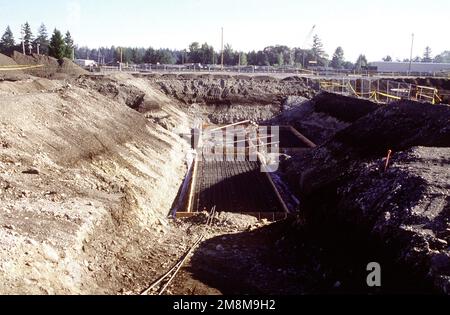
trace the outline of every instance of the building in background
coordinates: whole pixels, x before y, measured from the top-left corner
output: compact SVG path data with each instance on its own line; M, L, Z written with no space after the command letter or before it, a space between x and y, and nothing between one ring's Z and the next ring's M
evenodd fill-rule
M369 65L375 69L376 67L376 71L380 73L401 73L408 74L406 73L419 74L426 74L433 75L439 73L446 72L450 72L450 63L432 63L412 62L410 70L410 62L373 62Z
M93 61L95 60L81 59L75 59L74 62L78 65L82 67L97 67L97 62Z

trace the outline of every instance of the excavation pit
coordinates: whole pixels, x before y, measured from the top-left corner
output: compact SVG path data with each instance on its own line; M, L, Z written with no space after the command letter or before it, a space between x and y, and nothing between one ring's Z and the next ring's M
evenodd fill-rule
M270 173L264 172L264 163L261 159L261 153L254 153L259 150L260 146L271 149L265 152L274 152L270 150L276 147L276 155L309 150L316 145L291 126L256 126L243 121L247 131L240 137L236 137L230 142L223 145L214 142L213 137L202 135L200 141L192 141L192 143L202 143L195 147L200 154L190 168L183 187L178 209L182 209L185 211L176 211L176 218L189 217L200 212L209 211L215 206L217 212L230 212L251 215L260 219L264 218L273 221L286 218L289 211ZM214 129L226 131L227 126L219 126ZM200 137L201 133L196 130L191 135ZM208 154L210 159L204 157Z
M188 217L193 215L198 212L207 211L215 207L217 212L227 212L240 213L255 216L260 219L265 218L271 220L278 220L286 217L287 215L283 202L274 191L275 187L268 173L261 172L261 166L260 162L244 161L197 161L195 171L196 175L191 185L191 191L188 201L186 212L178 212L176 217Z

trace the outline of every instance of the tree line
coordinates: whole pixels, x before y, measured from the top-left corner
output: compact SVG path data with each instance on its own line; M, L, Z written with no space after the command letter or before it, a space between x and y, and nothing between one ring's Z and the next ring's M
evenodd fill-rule
M432 52L431 48L427 45L422 56L423 57L417 56L411 60L414 62L431 63L431 62L438 63L450 63L450 51L445 51L440 54L439 54L434 57L432 56ZM388 55L383 58L383 61L388 62L392 62L393 60L391 56ZM409 59L405 59L401 60L399 59L394 60L397 62L407 62L411 61Z
M245 66L249 65L256 66L284 66L307 67L311 66L330 67L335 69L360 70L367 67L369 62L364 54L359 55L355 62L347 61L342 47L337 47L331 58L324 51L322 41L315 35L311 49L293 48L281 45L267 47L262 50L246 52L234 50L230 44L224 45L223 58L223 64L227 66ZM205 43L194 42L189 45L188 49L179 50L127 47L104 47L96 49L91 49L87 47L75 47L75 58L86 59L92 59L103 64L116 64L120 62L132 64L175 64L198 63L206 65L217 65L222 63L222 53L215 51L213 47ZM446 51L441 54L431 58L431 50L427 50L423 58L417 57L412 60L416 62L427 62L450 63L450 51ZM390 56L385 56L383 61L393 61Z
M27 55L32 55L33 53L37 53L50 56L59 59L63 59L64 57L73 59L75 46L74 41L69 31L68 30L63 37L62 32L55 28L52 35L49 40L48 30L43 22L37 30L36 37L33 33L30 24L27 22L21 26L21 36L17 43L13 33L9 25L6 29L0 40L0 53L11 56L14 51L19 51L24 53Z
M246 52L235 50L229 43L224 46L223 53L216 51L209 43L192 42L187 49L178 50L130 47L103 47L96 49L91 49L88 47L75 47L75 54L76 58L85 59L91 59L103 64L115 64L119 62L134 64L185 64L189 63L194 64L214 65L221 64L228 66L245 66L249 65L260 66L294 66L299 67L311 65L322 66L326 66L330 65L337 68L346 69L352 69L355 64L345 60L343 48L339 47L334 55L332 61L328 60L328 56L323 49L323 45L319 37L315 36L311 49L293 48L281 45L271 46L264 48L263 50Z
M214 48L207 43L192 42L187 49L178 50L131 47L103 47L96 49L76 46L69 30L64 37L59 30L55 29L49 40L46 26L43 24L38 28L36 36L33 35L30 25L26 21L21 30L22 36L17 44L9 25L0 40L0 53L11 55L15 49L21 52L24 48L26 54L39 53L60 59L64 58L91 59L103 64L115 65L119 62L131 64L175 64L198 63L206 65L223 64L229 66L285 66L306 67L310 66L329 67L336 69L361 70L369 65L366 56L361 54L354 63L345 59L343 47L337 47L331 58L325 53L321 39L315 34L311 49L299 48L292 48L282 45L270 46L258 51L245 52L235 50L229 43L224 46L223 54L214 50ZM427 47L422 58L417 57L412 61L419 62L450 62L450 51L446 51L432 58L431 48ZM393 61L390 56L385 56L383 61Z

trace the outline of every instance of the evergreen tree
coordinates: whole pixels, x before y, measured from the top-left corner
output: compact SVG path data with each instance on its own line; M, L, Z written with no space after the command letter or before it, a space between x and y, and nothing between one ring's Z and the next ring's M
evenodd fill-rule
M59 60L63 59L66 55L67 50L66 49L66 45L63 37L60 31L56 29L55 29L50 41L49 50L49 55Z
M246 66L248 65L248 61L247 54L243 52L241 52L240 55L240 65L242 66Z
M200 46L198 42L193 42L189 47L188 57L188 61L191 63L201 63L201 55Z
M357 71L361 71L364 67L367 67L368 63L367 59L365 55L361 54L358 58L355 65Z
M173 64L177 61L176 60L172 52L168 49L159 49L156 54L157 58L157 64L158 62L161 64Z
M201 62L203 64L212 64L214 63L215 55L214 48L206 43L205 43L201 46L200 50Z
M388 62L392 62L392 57L388 55L383 58L382 59L383 61Z
M75 58L74 57L73 53L74 47L74 42L71 35L69 31L67 31L65 37L64 36L65 50L65 57L71 59Z
M434 62L439 63L450 63L450 51L445 51L435 57L434 60Z
M42 23L38 30L38 34L34 42L35 42L35 46L39 46L39 53L47 55L48 54L49 46L48 34L46 26Z
M135 48L131 49L131 61L136 64L140 64L143 63L144 56L145 54L145 50L140 48Z
M238 61L236 57L238 57L237 56L233 50L232 46L230 44L226 44L224 47L224 65L233 66L237 65Z
M325 52L323 46L323 45L320 39L316 34L313 39L313 45L311 51L314 58L318 65L319 65L323 66L327 64L327 60L328 56Z
M341 46L337 47L335 52L331 61L331 67L335 68L336 69L341 69L343 68L344 60L344 52Z
M343 68L347 70L352 70L356 67L355 66L352 62L346 61L343 64Z
M32 54L33 46L33 35L31 29L31 28L28 22L27 22L22 26L23 37L22 39L24 43L26 53L31 55Z
M313 52L314 57L319 58L323 58L324 54L323 45L318 35L315 35L313 39L312 54Z
M13 34L9 26L8 25L5 32L3 35L0 40L0 53L6 54L8 55L12 53L15 47L15 43Z
M263 51L258 51L257 56L257 65L264 66L269 66L270 64L269 58L267 54Z
M422 62L432 62L433 58L432 60L431 54L432 55L431 49L428 45L425 49L423 57Z
M281 66L285 65L284 64L284 57L282 53L278 53L277 57L277 61L276 65Z
M155 50L151 47L149 47L146 51L143 60L145 63L154 64L156 59L156 55Z

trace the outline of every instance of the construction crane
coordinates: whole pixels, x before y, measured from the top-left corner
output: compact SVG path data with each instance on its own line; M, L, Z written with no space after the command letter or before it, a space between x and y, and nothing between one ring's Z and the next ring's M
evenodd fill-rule
M305 58L306 50L305 48L313 33L316 28L316 24L315 26L314 24L311 30L308 34L301 48L303 49L303 58L302 67L305 68Z

